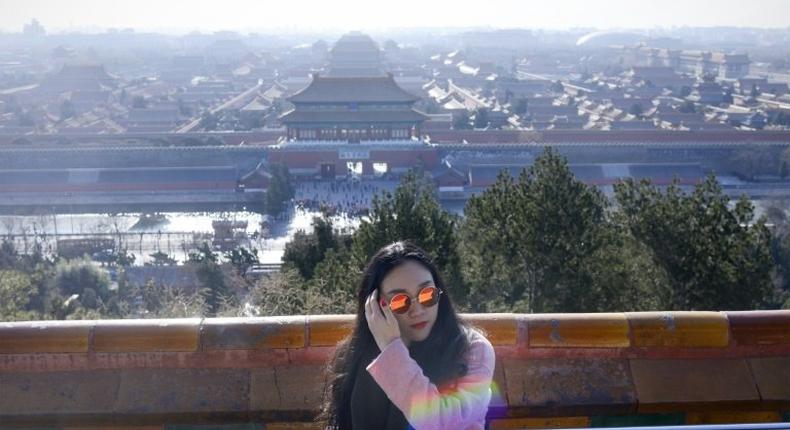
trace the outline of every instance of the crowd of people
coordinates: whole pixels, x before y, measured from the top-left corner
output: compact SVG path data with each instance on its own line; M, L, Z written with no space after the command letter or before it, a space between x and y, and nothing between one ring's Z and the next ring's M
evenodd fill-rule
M295 202L297 209L317 211L324 211L333 216L342 216L352 218L368 215L374 195L386 191L392 192L397 187L397 182L383 181L368 181L364 182L356 181L311 181L302 183L296 188Z

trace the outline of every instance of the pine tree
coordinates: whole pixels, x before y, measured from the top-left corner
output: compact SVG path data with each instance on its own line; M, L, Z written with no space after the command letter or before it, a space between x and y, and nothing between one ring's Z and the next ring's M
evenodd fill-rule
M576 180L563 157L548 148L528 169L524 169L516 181L506 172L500 173L496 183L480 196L471 198L465 209L466 217L462 230L463 265L474 303L488 304L486 310L538 312L560 311L564 312L609 310L617 305L610 290L619 286L611 283L614 274L625 280L632 279L621 260L625 257L617 252L617 231L608 225L606 217L607 203L600 191ZM605 272L595 265L603 261L623 268Z
M739 310L754 309L763 306L770 294L770 274L773 264L770 252L770 236L763 217L752 223L754 213L752 204L744 198L738 201L731 210L728 199L712 174L689 195L685 193L675 184L662 191L645 180L638 183L630 179L615 186L615 193L628 227L635 237L650 248L655 262L666 270L668 277L668 290L661 301L661 308L669 310Z

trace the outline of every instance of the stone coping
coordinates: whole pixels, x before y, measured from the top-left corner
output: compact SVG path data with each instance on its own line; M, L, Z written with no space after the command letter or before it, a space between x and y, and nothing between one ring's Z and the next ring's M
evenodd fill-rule
M351 314L280 317L138 320L0 322L0 427L145 425L163 429L186 423L260 422L267 428L290 428L309 421L320 404L325 384L322 374L337 342L348 334L355 319ZM609 423L672 418L672 423L695 423L758 419L769 422L785 418L790 410L790 311L750 311L746 312L664 312L576 314L461 314L462 318L485 331L497 354L489 413L491 428L584 427Z
M461 314L462 318L485 331L494 346L528 355L532 353L549 354L552 349L592 349L617 355L630 353L638 355L682 350L688 352L698 351L727 349L737 354L739 350L755 348L785 350L790 343L790 310L772 311L718 312L657 312L574 314ZM0 322L0 354L160 352L204 352L228 350L243 350L302 349L312 347L332 347L349 333L354 322L354 315L311 315L246 318L209 318L6 322Z

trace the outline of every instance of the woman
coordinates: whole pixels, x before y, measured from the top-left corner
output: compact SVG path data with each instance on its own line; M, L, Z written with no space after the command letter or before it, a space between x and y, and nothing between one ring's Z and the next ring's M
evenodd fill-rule
M396 242L381 249L369 262L359 288L356 324L352 334L339 344L328 370L328 393L319 420L327 422L329 429L337 430L392 429L396 430L459 429L483 429L491 393L490 387L495 361L494 351L489 341L479 332L457 317L445 286L436 267L423 250L407 242Z

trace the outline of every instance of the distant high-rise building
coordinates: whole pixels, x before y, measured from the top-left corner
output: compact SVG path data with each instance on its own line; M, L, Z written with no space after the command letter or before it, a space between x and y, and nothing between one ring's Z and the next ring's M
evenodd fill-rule
M750 61L748 54L742 54L692 50L663 49L639 45L641 46L625 46L621 48L622 55L627 64L634 66L657 66L670 67L677 72L685 73L697 76L712 76L725 79L737 79L749 75Z
M38 37L45 36L46 32L43 26L36 19L32 19L30 23L24 25L23 30L23 35L30 37Z

